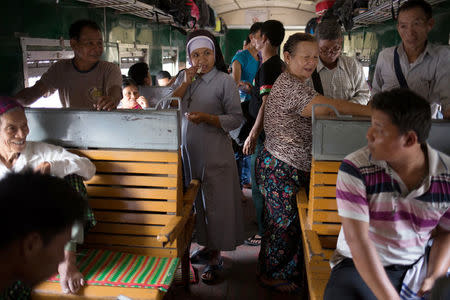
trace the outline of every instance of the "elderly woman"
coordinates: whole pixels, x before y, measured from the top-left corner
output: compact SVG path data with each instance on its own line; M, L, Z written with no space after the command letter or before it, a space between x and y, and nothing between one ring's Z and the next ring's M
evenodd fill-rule
M174 85L175 91L173 95L182 98L181 107L184 117L182 121L182 143L184 172L187 182L193 177L201 180L201 192L197 198L195 204L196 214L196 231L198 244L205 246L197 255L207 259L208 263L202 274L202 281L212 284L216 278L216 271L222 268L223 262L220 255L220 251L230 251L243 242L244 239L240 187L232 145L228 132L239 127L243 119L238 91L235 82L227 73L222 54L214 37L207 30L197 30L188 36L187 51L192 67L180 73Z
M298 291L304 262L303 250L301 242L301 233L296 202L296 194L301 186L307 186L310 172L312 140L311 131L311 117L312 104L323 103L334 105L341 113L356 115L370 116L370 111L369 107L342 100L333 100L318 94L304 82L311 76L318 63L318 47L315 39L307 34L297 33L290 36L284 47L284 54L287 70L281 74L275 83L268 98L264 113L264 129L266 134L265 147L256 160L256 179L264 198L264 226L265 230L259 255L258 270L261 282L269 287L280 291L289 292ZM315 110L316 114L329 114L328 110L321 107Z
M53 175L62 178L72 174L76 174L87 180L93 177L95 173L95 167L87 158L83 158L69 152L61 147L39 142L27 142L26 140L29 130L25 113L23 108L15 99L8 97L0 97L0 179L10 172L20 172L26 169L32 169L36 172ZM65 259L58 267L61 285L64 291L74 293L84 284L84 279L75 264L75 243L81 243L83 238L83 233L82 226L77 225L72 229L72 241L66 246Z

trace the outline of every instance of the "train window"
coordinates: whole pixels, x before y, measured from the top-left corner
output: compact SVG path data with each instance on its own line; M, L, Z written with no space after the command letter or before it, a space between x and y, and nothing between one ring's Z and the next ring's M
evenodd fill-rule
M369 80L369 66L363 66L363 72L366 80Z
M24 85L26 88L34 85L48 69L51 65L62 59L68 59L73 58L74 54L70 46L70 42L67 40L31 38L22 37L21 40L21 45L23 53L23 63ZM33 107L45 107L56 108L62 106L59 98L59 94L55 92L43 96L30 106Z
M144 62L149 64L149 45L130 44L126 44L118 43L119 53L119 63L122 75L127 76L129 68L134 64L140 62Z
M163 46L162 49L162 69L168 72L172 75L170 76L175 76L178 72L178 67L179 63L178 56L178 47L171 47Z

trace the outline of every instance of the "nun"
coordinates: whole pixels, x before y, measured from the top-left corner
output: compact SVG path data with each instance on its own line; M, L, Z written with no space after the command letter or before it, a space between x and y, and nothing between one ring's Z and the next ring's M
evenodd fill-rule
M201 190L195 202L196 218L196 240L203 248L197 250L191 257L193 262L202 259L207 263L201 277L205 283L212 284L217 281L218 272L224 266L220 251L231 251L243 243L244 238L241 193L237 168L229 132L239 127L243 121L243 117L238 89L233 79L227 72L222 53L213 35L205 30L196 30L189 35L186 49L191 67L181 72L174 84L174 90L173 97L181 97L182 125L182 153L186 184L192 179L201 179Z

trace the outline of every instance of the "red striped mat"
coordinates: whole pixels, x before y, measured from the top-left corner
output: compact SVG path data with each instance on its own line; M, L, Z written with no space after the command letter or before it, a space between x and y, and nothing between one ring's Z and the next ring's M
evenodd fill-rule
M174 285L180 285L184 284L182 277L181 262L178 266L178 267L175 272L173 282ZM198 277L190 261L189 262L189 283L193 284L197 284L198 282Z
M107 250L89 249L80 250L79 256L77 253L77 265L80 271L89 285L150 288L156 288L163 291L167 291L172 280L180 258L155 257L145 256L111 251ZM59 282L59 276L56 275L48 280L54 282Z

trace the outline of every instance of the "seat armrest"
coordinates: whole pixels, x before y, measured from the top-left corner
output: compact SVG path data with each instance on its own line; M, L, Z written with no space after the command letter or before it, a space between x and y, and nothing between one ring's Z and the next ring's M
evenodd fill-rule
M308 207L308 199L307 197L305 188L301 188L298 192L296 197L297 199L297 204L299 209L304 208L302 209L307 209Z
M192 179L183 197L183 205L182 216L184 217L188 217L191 213L195 199L196 199L198 191L200 187L200 181L196 179Z
M182 230L191 215L193 204L197 195L200 185L199 180L192 180L183 197L183 206L181 216L172 216L168 223L161 230L157 236L157 240L163 243L164 247L168 243L173 242L183 230Z
M305 232L307 244L309 251L310 260L321 260L325 259L325 255L318 236L316 232L311 230L305 230Z

